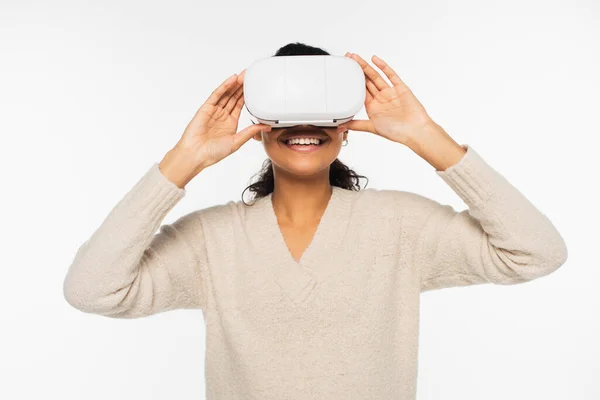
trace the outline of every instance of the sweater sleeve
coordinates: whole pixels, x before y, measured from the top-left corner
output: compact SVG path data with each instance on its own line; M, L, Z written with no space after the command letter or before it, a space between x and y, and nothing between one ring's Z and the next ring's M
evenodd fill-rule
M435 171L457 194L467 205L468 209L458 212L448 205L443 205L433 200L425 198L426 206L421 218L419 235L416 241L414 256L421 271L421 291L485 283L508 285L526 282L549 274L566 262L567 248L564 240L548 218L542 213L498 172L488 165L470 145L461 145L467 150L459 162L443 171Z
M117 318L136 318L178 308L203 308L205 295L202 274L206 260L202 250L204 242L196 213L187 214L171 224L160 225L163 219L185 194L185 190L178 187L162 174L156 162L113 209L95 232L80 246L63 282L63 293L68 303L81 311Z

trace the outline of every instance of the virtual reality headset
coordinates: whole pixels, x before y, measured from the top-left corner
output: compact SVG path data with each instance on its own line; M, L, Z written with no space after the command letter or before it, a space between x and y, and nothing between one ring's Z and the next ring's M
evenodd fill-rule
M275 128L299 125L313 125L321 127L335 127L353 119L363 106L366 94L366 84L363 70L357 62L347 57L327 55L304 55L302 56L276 56L258 60L245 70L243 88L245 105L253 124L266 124Z

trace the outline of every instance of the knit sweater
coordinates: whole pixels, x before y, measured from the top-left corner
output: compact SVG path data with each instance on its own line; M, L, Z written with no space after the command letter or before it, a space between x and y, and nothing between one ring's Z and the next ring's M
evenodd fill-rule
M506 285L522 283L550 274L567 260L566 243L548 218L468 145L461 145L467 150L459 162L443 171L434 170L469 207L461 212L426 197L408 191L368 189L354 191L333 186L331 196L312 240L298 262L292 256L279 229L270 194L249 204L231 201L191 212L170 224L161 224L165 216L186 192L164 177L156 162L112 210L100 226L78 250L64 280L64 296L70 305L85 312L116 318L137 318L176 309L202 309L206 329L205 381L207 400L292 399L362 400L416 399L416 391L420 292L436 289L487 283Z

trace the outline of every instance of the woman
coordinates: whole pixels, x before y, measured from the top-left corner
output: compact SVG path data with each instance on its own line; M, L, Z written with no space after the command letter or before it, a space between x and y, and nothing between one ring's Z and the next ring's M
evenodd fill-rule
M426 290L485 283L517 284L547 275L563 264L568 256L564 240L549 220L468 145L458 145L430 116L390 66L375 56L372 60L390 80L391 87L378 72L356 54L345 53L364 68L367 90L365 105L369 120L353 120L337 128L294 127L290 129L273 129L258 123L235 134L243 103L243 72L224 81L195 114L178 143L125 195L94 234L79 249L64 281L64 295L71 305L83 311L118 318L134 318L182 308L202 309L206 325L206 399L414 399L416 395L419 295ZM372 133L408 147L434 168L436 172L469 207L461 212L415 193L393 190L359 189L358 176L336 158L349 129ZM184 196L186 184L205 169L232 154L251 138L262 141L270 162L258 181L248 188L256 195L254 204L232 201L186 214L171 224L159 226L168 212ZM275 56L330 54L317 48L297 43L282 47ZM287 145L287 139L301 136L321 139L318 145Z

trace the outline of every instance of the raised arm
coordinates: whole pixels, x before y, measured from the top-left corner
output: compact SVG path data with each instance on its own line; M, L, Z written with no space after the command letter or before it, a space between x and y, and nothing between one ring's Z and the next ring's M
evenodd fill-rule
M365 74L367 88L365 104L368 120L352 120L339 126L339 130L351 129L373 133L390 140L407 146L433 166L438 174L461 197L469 209L457 213L449 206L444 206L422 196L407 198L405 192L399 198L413 203L417 208L403 209L412 215L419 237L410 246L413 262L418 263L421 273L423 291L445 287L488 282L502 284L523 282L551 273L566 261L567 249L564 240L549 220L500 174L485 163L483 159L468 145L460 146L441 126L434 122L408 86L401 80L392 67L379 57L373 56L372 60L388 78L392 86L358 54L346 53L348 57L358 62Z
M64 280L64 295L69 304L82 311L112 317L130 318L139 317L179 308L202 308L205 303L205 297L203 277L206 266L203 237L197 212L187 214L171 224L159 226L165 216L185 194L185 189L180 188L162 174L158 164L154 164L137 183L113 209L101 225L78 250Z
M201 210L181 217L174 224L160 226L160 232L154 235L166 215L185 194L185 186L202 170L220 161L235 152L253 136L262 130L269 131L270 125L258 124L250 126L236 133L240 114L244 104L243 89L244 70L241 74L233 74L214 90L189 123L179 141L160 163L154 165L114 208L99 228L79 249L64 281L64 296L71 305L83 311L107 316L128 318L144 316L177 308L202 308L206 305L205 278L208 269L205 245L200 219Z
M476 151L467 145L462 145L467 151L457 163L442 171L435 171L459 196L467 204L468 209L458 212L448 205L443 205L431 199L421 197L422 210L419 214L419 235L414 242L413 261L421 268L421 291L481 283L512 284L525 282L549 274L565 263L568 254L565 242L550 220L542 213L498 172L488 165Z

